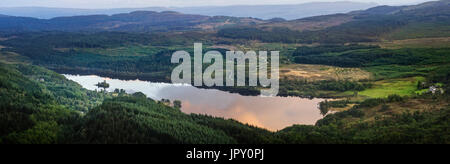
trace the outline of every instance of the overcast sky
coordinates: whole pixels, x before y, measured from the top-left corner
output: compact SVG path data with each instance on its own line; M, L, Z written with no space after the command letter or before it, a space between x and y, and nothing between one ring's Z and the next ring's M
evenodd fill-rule
M240 5L246 5L251 4L255 5L260 4L298 4L310 2L320 2L341 1L339 0L0 0L0 7L36 6L45 7L53 7L76 8L125 8L152 7L156 6L161 7L175 7L198 6L210 6L212 5L217 6ZM351 0L349 1L366 2L374 2L378 4L387 5L393 5L416 4L422 2L429 1L431 0Z

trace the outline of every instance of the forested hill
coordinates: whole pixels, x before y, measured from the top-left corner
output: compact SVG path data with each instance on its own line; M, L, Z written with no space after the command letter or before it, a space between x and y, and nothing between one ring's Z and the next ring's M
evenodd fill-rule
M450 27L449 0L410 6L391 7L385 6L344 14L328 15L288 21L279 18L266 21L251 18L217 17L184 14L173 12L135 12L127 14L62 17L48 20L22 17L0 16L0 143L157 143L210 144L325 143L450 143L450 51L449 47ZM294 125L277 132L273 132L243 124L233 120L184 113L179 109L148 98L143 93L127 94L119 90L113 93L89 91L72 81L48 69L75 74L95 74L105 77L154 81L170 81L170 73L175 65L169 62L173 52L179 50L193 51L192 46L194 42L203 42L205 52L212 50L223 52L229 50L280 50L280 63L281 69L280 96L331 97L338 101L320 103L320 111L325 114L333 108L339 108L336 113L329 114L315 125ZM231 88L244 93L254 93L253 88ZM433 93L433 89L439 90L441 94ZM294 43L315 43L309 45ZM347 76L361 76L354 79Z
M298 4L276 5L251 5L217 6L187 7L159 7L137 8L93 9L58 8L34 7L0 7L0 14L16 16L40 18L43 19L49 19L57 17L63 17L85 15L112 15L122 13L127 13L135 11L174 11L187 14L191 14L211 16L222 16L245 17L251 17L263 19L269 19L277 17L290 20L313 16L340 13L344 13L352 11L366 9L377 5L374 3L367 3L344 1L339 1L337 2L322 2Z
M298 125L290 127L276 133L242 124L235 121L193 114L189 115L183 113L178 109L150 99L141 93L130 95L121 92L116 95L110 93L87 91L76 84L53 72L37 66L18 64L6 64L0 63L0 136L0 144L9 144L14 143L25 144L80 143L103 144L109 143L122 144L133 144L140 143L151 144L172 143L195 144L231 144L235 143L248 144L295 143L449 143L450 134L448 133L450 109L448 106L444 108L412 113L398 114L388 117L372 119L373 110L378 110L378 106L382 104L384 112L395 112L389 105L408 104L418 99L407 99L396 96L391 96L386 99L369 99L347 111L331 115L318 122L316 126L304 126ZM448 101L448 94L444 97L426 98L420 100L433 102ZM86 113L82 112L85 108L90 110Z
M66 31L75 32L86 31L90 32L109 31L134 32L156 32L179 31L213 31L222 30L218 33L220 37L259 40L266 42L298 42L302 43L319 42L365 42L383 38L396 39L450 35L448 31L449 24L450 6L448 0L443 0L410 6L380 6L361 11L356 11L344 14L326 15L288 21L281 19L264 20L248 17L208 16L182 13L170 11L155 12L151 11L140 11L111 15L95 15L64 17L59 17L51 19L39 19L27 17L0 16L0 31L7 32L42 31Z
M227 25L239 24L242 25L254 24L264 22L261 20L250 18L242 18L219 16L212 17L199 15L183 14L177 12L167 11L160 12L144 11L135 11L135 12L120 14L116 14L111 16L105 15L95 15L66 17L59 17L51 19L39 19L27 17L20 17L6 16L0 17L0 31L14 32L29 31L116 31L139 32L172 31L199 30L212 29Z
M362 11L358 11L352 12L353 14L357 13L361 14L376 15L388 15L399 14L401 15L410 14L418 16L431 15L435 15L437 14L442 15L446 15L450 14L450 12L448 9L450 2L449 0L439 0L441 1L436 1L426 2L421 4L408 6L380 6L376 7L366 10Z
M261 24L256 26L246 26L222 29L218 33L219 36L229 38L255 40L259 40L265 42L306 43L338 43L361 42L368 42L384 40L411 39L416 38L439 37L446 37L450 36L450 12L450 1L446 0L432 2L411 6L402 6L398 7L392 6L381 6L362 11L358 11L345 14L341 14L313 17L290 21Z
M179 109L167 106L162 103L149 99L141 93L130 95L122 92L116 95L111 93L87 91L74 82L68 80L63 76L41 67L23 64L5 64L0 61L0 144L8 143L31 144L76 143L95 143L99 144L112 143L151 143L155 144L162 143L204 144L259 143L266 143L277 142L274 135L270 132L265 130L248 126L232 120L227 120L199 115L189 115L182 113Z

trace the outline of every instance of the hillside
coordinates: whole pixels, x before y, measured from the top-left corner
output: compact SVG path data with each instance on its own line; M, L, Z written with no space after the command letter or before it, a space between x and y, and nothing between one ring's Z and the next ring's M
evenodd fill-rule
M446 37L450 36L449 28L450 24L450 6L448 0L430 2L412 6L402 6L398 7L386 6L381 6L362 11L352 12L346 14L342 14L312 17L284 22L266 23L256 26L245 26L233 28L223 29L218 33L221 37L257 40L265 42L306 43L337 43L360 42L371 42L383 40L423 38L432 37Z
M448 102L448 96L432 98L424 97L408 99L392 96L386 99L369 99L347 111L329 115L324 119L319 121L316 126L307 126L295 125L275 133L241 124L235 121L199 115L186 115L179 110L147 98L142 94L138 93L131 95L122 93L117 97L112 98L110 93L86 91L76 84L55 73L36 66L0 64L0 95L1 99L0 104L0 143L40 144L63 143L81 143L100 144L113 143L117 144L156 143L222 144L229 143L265 144L270 143L444 143L448 144L450 136L446 130L450 126ZM90 106L88 112L83 114L73 108L72 103L66 103L57 99L65 97L69 100L77 100L82 97L84 103L89 104L97 100L104 101L99 105L95 107ZM44 81L34 79L41 76ZM55 88L54 83L63 84Z
M103 15L75 16L73 17L61 17L50 19L39 19L27 17L15 17L11 16L5 17L0 17L0 31L12 32L29 31L70 31L74 32L79 31L122 31L133 32L178 31L212 29L218 28L224 26L229 26L237 24L244 25L248 25L263 22L260 20L249 18L217 17L211 17L199 15L182 14L180 13L168 11L159 12L145 11L136 11L131 13L111 15L113 16Z
M85 9L63 8L28 7L0 8L0 14L23 17L31 17L43 19L49 19L59 17L66 17L86 15L113 15L123 13L128 13L136 11L154 11L158 12L167 11L174 11L187 14L214 16L246 17L250 17L262 19L269 19L277 17L290 20L303 18L313 16L341 13L346 13L351 11L362 10L376 6L376 4L370 3L346 2L323 2L319 3L294 4L284 5L249 5L227 6L213 6L191 7L159 7L137 8L98 9Z
M64 143L154 143L188 143L192 144L233 143L260 143L275 142L274 137L268 131L244 125L235 121L222 119L199 115L188 115L183 113L178 109L170 107L156 101L147 99L145 95L139 94L130 95L123 93L115 97L111 93L87 91L77 84L64 78L63 76L40 67L20 64L11 65L0 63L0 114L0 143L41 144Z
M318 16L286 21L282 19L276 19L264 20L247 17L215 16L207 16L195 14L188 14L170 11L155 12L151 11L137 11L111 15L95 15L64 17L60 17L49 19L40 19L28 17L0 17L0 31L14 32L27 31L50 31L89 32L110 31L133 32L155 32L184 31L213 32L219 29L218 36L227 38L259 40L265 42L307 43L322 42L334 43L339 42L367 42L388 39L405 39L431 37L444 37L449 36L449 14L450 6L447 0L408 6L380 6L364 10L346 13ZM269 12L268 10L253 9L250 11L260 11Z
M71 144L135 144L139 143L152 144L338 144L342 143L357 144L420 144L427 143L450 144L450 39L449 0L409 6L381 6L362 11L305 18L293 20L276 19L266 20L251 18L223 16L208 16L167 11L162 12L142 11L110 15L97 15L62 17L46 19L0 15L0 144L39 144L48 143ZM174 51L183 50L192 53L195 42L203 42L203 52L213 50L223 52L230 50L280 51L280 77L279 96L327 99L318 104L320 113L325 117L312 125L294 125L275 132L243 124L234 120L195 114L187 114L165 102L150 99L142 93L128 94L119 89L112 92L86 90L78 84L65 78L62 74L96 75L115 79L169 82L172 70L176 65L169 62ZM226 88L213 88L249 96L258 95L260 87L230 87ZM183 102L182 106L191 104Z

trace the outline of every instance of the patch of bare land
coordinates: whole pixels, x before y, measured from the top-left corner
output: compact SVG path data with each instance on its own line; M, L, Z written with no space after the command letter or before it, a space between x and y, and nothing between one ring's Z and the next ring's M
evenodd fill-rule
M365 115L367 121L371 121L375 120L376 117L389 117L396 114L408 113L421 112L440 110L449 105L450 104L446 101L442 100L424 99L410 99L404 102L401 102L386 104L386 106L380 105L376 107L364 110L366 114Z
M363 80L371 78L371 73L358 68L344 68L328 66L320 65L296 64L288 65L280 67L280 77L285 78L292 80L298 80L305 79L309 81L334 80L345 80L356 81Z
M354 123L363 121L364 122L372 122L378 119L389 118L395 115L398 115L406 113L423 112L428 112L440 110L449 106L448 100L442 99L432 100L434 99L408 99L403 102L390 103L383 105L379 105L375 107L362 109L361 111L364 111L364 118L358 118L354 117L344 118L346 120L350 123L349 126ZM330 111L336 112L340 110L330 109Z
M320 16L302 19L284 22L275 23L271 23L259 25L259 27L266 28L270 29L276 27L283 27L288 28L292 30L304 31L305 30L312 30L310 31L320 30L331 27L340 25L344 23L350 22L353 18L352 16L344 14L335 14L337 15L329 16Z
M228 21L223 22L211 23L206 23L195 26L195 28L198 28L204 30L214 30L219 27L226 26L224 25L229 25L233 24L233 23L227 20Z
M226 49L232 51L237 51L240 49L236 46L232 45L214 45L207 48L216 49Z
M241 51L246 52L250 51L265 50L259 46L265 44L258 41L249 41L244 44L235 44L229 45L225 44L215 45L210 46L207 48L218 49L226 49L232 51Z
M0 52L0 62L1 62L9 64L25 63L29 63L28 60L28 58L18 54L14 52Z
M356 104L348 104L346 107L342 108L330 108L329 111L335 112L339 112L346 111L354 107Z
M99 28L103 28L105 30L109 30L113 29L118 28L129 25L135 25L139 23L133 22L125 22L115 21L111 21L113 22L108 22L103 25L99 25Z
M450 37L442 37L438 38L426 38L412 39L398 40L390 41L386 41L379 43L377 43L380 47L390 49L409 48L446 48L450 47Z
M237 19L233 18L225 17L218 16L218 17L211 18L212 20L208 22L199 24L193 27L196 28L204 30L216 30L221 27L227 26L238 25L246 25L261 24L266 22L264 21L252 18L241 18Z

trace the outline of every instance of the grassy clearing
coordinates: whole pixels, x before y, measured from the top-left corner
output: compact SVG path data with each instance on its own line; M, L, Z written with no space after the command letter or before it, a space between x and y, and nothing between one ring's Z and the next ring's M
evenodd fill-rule
M309 81L332 80L344 80L357 81L371 78L371 73L358 68L344 68L329 66L319 65L297 64L291 64L289 65L285 65L280 68L280 76L283 78L294 79L296 80L301 79L305 79Z
M418 76L426 76L430 69L434 69L431 67L418 68L417 66L399 65L382 65L380 66L373 66L364 68L364 70L369 72L373 74L373 79L377 80L392 79L409 77Z
M364 118L364 122L372 121L376 120L377 117L380 118L392 117L392 115L398 115L403 113L426 112L440 110L448 106L449 104L448 102L442 99L437 100L427 99L408 99L404 102L400 102L390 103L383 106L384 105L379 105L375 107L371 108L367 108L363 110L365 114Z
M417 85L418 81L422 81L426 80L422 77L410 77L412 78L394 79L384 80L375 82L373 88L365 90L359 93L360 96L363 96L371 98L385 98L389 96L394 94L402 96L409 96L414 94L417 90Z
M340 108L334 107L332 107L328 110L334 112L339 112L346 111L352 108L356 105L358 104L349 104L345 107Z
M10 64L25 63L29 63L29 59L26 57L25 57L13 52L0 52L0 61L4 63Z
M399 40L389 41L385 41L377 44L382 48L391 49L410 48L446 48L450 47L450 37L441 37L437 38L427 38L411 39Z
M423 38L440 37L449 37L450 35L450 25L446 22L443 22L439 23L416 23L410 24L402 28L400 28L389 34L384 38L396 40L409 39Z

